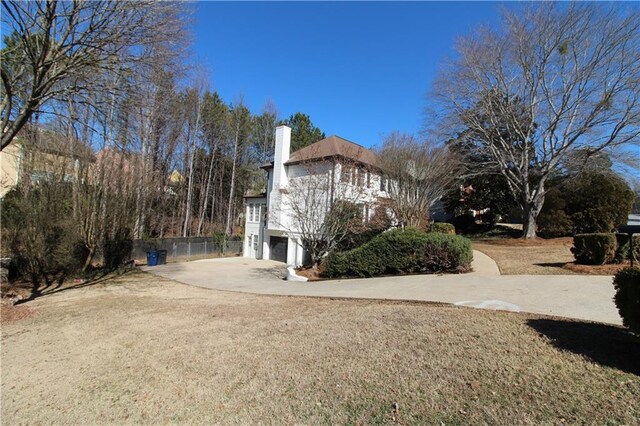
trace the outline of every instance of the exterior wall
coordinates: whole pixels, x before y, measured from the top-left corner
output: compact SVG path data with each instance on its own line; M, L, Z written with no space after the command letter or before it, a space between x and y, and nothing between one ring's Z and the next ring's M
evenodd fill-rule
M273 168L268 169L267 194L265 199L247 198L245 229L244 256L269 259L271 255L269 245L270 237L288 237L287 256L287 263L293 265L301 265L304 259L304 251L299 243L299 233L295 221L292 206L301 207L310 213L314 224L321 224L334 201L345 199L362 206L363 217L368 221L374 214L374 208L379 198L388 196L382 184L383 178L379 172L370 171L363 166L350 167L334 161L320 161L308 164L299 164L285 165L289 157L291 128L281 126L276 129L275 138L275 151ZM264 225L250 221L250 205L258 202L265 203L267 212ZM253 250L253 235L258 235L259 250Z
M34 183L38 181L49 181L60 178L64 181L69 182L79 178L81 163L78 159L68 156L37 150L25 150L22 144L14 142L0 152L0 198L4 197L9 191L17 186L23 179L27 178Z
M4 197L8 192L18 184L19 178L20 163L22 156L22 149L20 144L11 144L4 149L4 150L0 152L0 198Z
M263 243L265 231L266 198L248 198L245 209L245 227L243 247L243 257L249 257L258 259L262 259L264 254L263 249ZM253 241L257 236L257 242Z

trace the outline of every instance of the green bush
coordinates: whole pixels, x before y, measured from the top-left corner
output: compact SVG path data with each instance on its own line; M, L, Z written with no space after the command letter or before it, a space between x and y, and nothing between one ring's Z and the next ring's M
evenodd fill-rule
M629 234L616 234L617 246L615 257L615 263L621 263L626 260L629 260ZM640 235L633 236L634 261L640 261Z
M551 237L570 236L573 232L582 233L603 233L614 232L619 225L626 223L627 217L631 210L634 197L633 192L622 178L611 172L607 173L600 173L589 171L573 176L569 176L562 178L555 188L551 188L545 197L544 204L537 221L539 235L546 238Z
M612 263L615 257L617 244L615 234L599 233L591 234L579 234L574 237L573 242L574 246L571 249L577 263L582 264L598 265Z
M456 232L453 224L444 222L436 222L434 223L433 223L431 228L431 232L435 232L447 234L451 235L455 235Z
M566 213L567 205L567 201L562 191L558 188L551 188L545 197L544 204L542 209L537 219L538 235L544 238L554 238L568 236L572 235L574 226L571 217Z
M613 282L616 292L614 299L624 325L629 328L635 333L640 333L640 268L635 267L633 268L624 268L615 275Z
M327 258L325 272L328 277L368 277L387 274L450 272L464 272L469 270L473 256L470 241L463 237L438 233L425 233L410 229L399 229L381 234L362 246L344 253L333 253Z

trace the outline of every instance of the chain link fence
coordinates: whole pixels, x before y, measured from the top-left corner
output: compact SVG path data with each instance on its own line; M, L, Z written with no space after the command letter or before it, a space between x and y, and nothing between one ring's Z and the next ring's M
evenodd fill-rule
M167 262L175 262L220 257L230 257L242 255L243 245L243 240L233 241L227 241L223 244L215 242L212 238L200 237L191 237L189 238L170 238L147 240L134 240L133 245L132 258L138 263L146 263L147 257L147 252L166 250L167 254Z

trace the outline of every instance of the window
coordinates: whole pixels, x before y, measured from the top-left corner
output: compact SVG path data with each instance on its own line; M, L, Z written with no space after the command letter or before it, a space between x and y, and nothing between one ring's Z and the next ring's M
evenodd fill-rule
M357 175L356 182L357 186L362 187L364 183L364 178L365 170L358 168L357 171Z
M260 214L261 206L264 204L250 203L248 206L248 221L251 222L259 222L260 220Z
M256 251L258 250L258 235L253 235L253 250Z
M380 191L385 192L386 192L386 188L387 182L385 176L381 175L380 178Z
M371 187L371 174L367 169L366 174L366 187L369 188Z
M341 182L345 183L349 183L351 180L351 167L350 167L346 165L342 165L341 170Z

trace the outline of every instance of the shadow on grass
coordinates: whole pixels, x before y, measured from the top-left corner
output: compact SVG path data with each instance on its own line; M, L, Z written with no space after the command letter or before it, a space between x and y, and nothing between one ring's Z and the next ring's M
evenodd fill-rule
M552 344L559 349L569 351L583 356L596 363L640 376L640 338L634 336L622 327L596 323L549 319L529 319L527 324L541 334L549 338Z
M488 226L482 227L478 227L475 229L465 231L467 232L462 232L462 235L473 240L480 240L503 239L516 239L522 237L522 231L515 229L498 225L492 228Z
M547 263L534 263L535 266L547 267L564 268L564 266L568 263L566 262L551 262Z
M14 305L18 305L26 303L42 297L66 291L84 288L101 284L117 276L134 273L134 270L128 270L128 271L116 273L112 271L99 271L91 276L90 278L78 283L69 282L59 283L54 286L49 286L39 287L35 292L32 288L31 294L26 298L15 302Z

